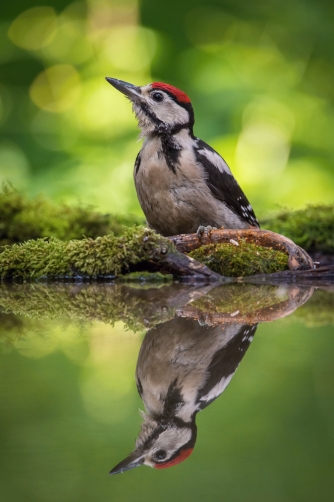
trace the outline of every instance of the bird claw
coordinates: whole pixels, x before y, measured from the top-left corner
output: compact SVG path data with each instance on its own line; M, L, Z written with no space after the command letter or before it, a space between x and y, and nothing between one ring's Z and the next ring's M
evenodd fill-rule
M208 226L200 225L198 228L196 233L198 238L201 240L204 237L208 238L212 230L217 230L217 228L215 227L213 227L209 225Z

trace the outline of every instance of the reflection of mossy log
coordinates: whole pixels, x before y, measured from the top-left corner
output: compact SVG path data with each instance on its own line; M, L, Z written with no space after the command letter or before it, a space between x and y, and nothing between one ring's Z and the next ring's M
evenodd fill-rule
M260 286L242 283L231 283L217 286L212 284L203 286L175 283L165 284L151 287L123 284L35 284L0 284L0 343L8 347L19 344L28 337L48 337L50 326L60 326L65 328L72 323L79 323L83 334L85 322L99 321L111 325L119 321L123 322L126 328L136 331L142 331L175 317L193 318L206 325L217 325L223 323L253 323L271 321L288 315L303 304L302 309L298 309L294 319L300 319L303 323L320 325L334 322L333 295L317 290L310 300L304 304L313 292L313 288L301 288L295 285L283 286L264 285Z
M113 324L118 321L124 322L125 326L135 331L142 330L177 316L182 317L193 317L209 323L216 322L257 322L287 315L282 308L290 301L289 312L304 302L311 289L304 291L295 286L289 286L284 289L275 286L265 285L260 287L249 284L230 283L218 287L211 285L202 286L176 283L165 284L160 287L143 288L137 285L117 284L101 284L42 284L0 285L0 331L10 331L12 324L14 332L26 322L31 326L31 320L51 320L90 321L97 320L109 324Z
M10 322L16 321L10 317L13 313L20 316L27 316L31 319L43 320L50 319L57 320L61 319L75 321L88 321L97 320L109 324L113 324L118 321L123 321L126 327L134 331L140 330L172 317L175 309L164 300L163 287L156 291L154 295L162 297L161 305L156 304L154 309L148 298L149 294L144 290L121 285L108 285L100 283L92 285L33 284L13 285L0 285L0 304L2 308L1 321L8 327ZM16 329L16 325L12 328Z
M35 284L0 284L0 332L3 332L3 336L8 338L7 332L21 333L21 326L28 323L31 328L31 320L40 320L85 321L89 322L95 320L110 324L120 321L124 323L125 327L135 331L142 330L169 319L175 315L175 310L200 297L215 286L211 285L194 285L175 283L163 284L149 287L136 284L107 284L103 283L85 284Z
M176 315L189 318L196 319L209 325L217 325L226 322L232 323L239 322L243 322L252 324L260 322L269 322L289 315L306 302L313 295L313 287L301 288L292 284L281 287L267 285L267 287L248 284L243 283L241 288L223 286L217 287L183 308L177 310Z

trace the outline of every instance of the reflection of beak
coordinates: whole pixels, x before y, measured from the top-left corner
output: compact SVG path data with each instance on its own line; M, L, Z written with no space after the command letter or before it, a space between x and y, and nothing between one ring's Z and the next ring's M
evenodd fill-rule
M126 96L132 101L133 101L137 100L141 98L141 91L140 87L138 87L130 83L120 80L114 78L106 77L106 79L109 83Z
M109 474L112 475L124 472L131 469L139 466L143 464L144 460L144 455L142 455L138 456L138 452L133 452L125 459L118 464L111 470Z

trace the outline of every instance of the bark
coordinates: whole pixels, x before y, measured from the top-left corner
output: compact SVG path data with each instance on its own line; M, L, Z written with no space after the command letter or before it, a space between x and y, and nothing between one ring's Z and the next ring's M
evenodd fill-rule
M216 282L227 282L231 280L211 270L205 265L194 259L179 252L165 254L167 256L159 256L158 260L154 262L157 264L159 271L171 273L176 277L186 278L190 280Z

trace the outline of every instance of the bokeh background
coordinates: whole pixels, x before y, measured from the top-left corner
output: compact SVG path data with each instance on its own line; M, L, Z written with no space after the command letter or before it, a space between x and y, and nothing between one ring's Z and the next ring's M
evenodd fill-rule
M279 206L300 207L310 202L332 202L334 192L334 116L333 107L334 85L334 6L330 0L232 0L90 0L70 2L66 0L14 0L0 4L0 180L11 180L15 187L32 196L42 192L56 201L89 203L102 211L141 214L132 179L133 162L140 147L134 116L126 99L104 81L104 76L111 76L142 85L154 80L163 80L180 87L191 96L196 116L195 133L218 150L228 162L259 215Z

